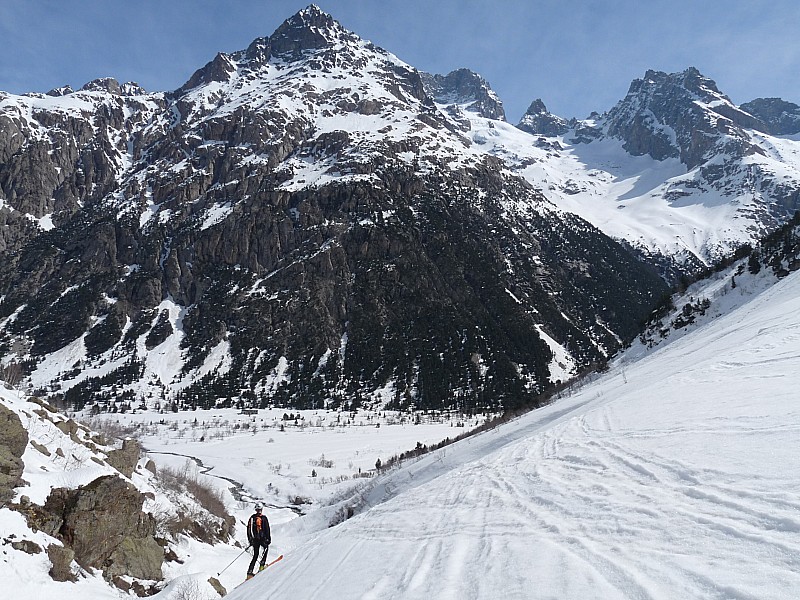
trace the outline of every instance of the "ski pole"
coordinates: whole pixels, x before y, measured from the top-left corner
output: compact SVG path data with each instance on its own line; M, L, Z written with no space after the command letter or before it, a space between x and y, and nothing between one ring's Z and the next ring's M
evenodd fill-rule
M232 566L234 562L240 558L250 547L251 546L248 546L236 557L221 571L216 575L219 576L231 566Z

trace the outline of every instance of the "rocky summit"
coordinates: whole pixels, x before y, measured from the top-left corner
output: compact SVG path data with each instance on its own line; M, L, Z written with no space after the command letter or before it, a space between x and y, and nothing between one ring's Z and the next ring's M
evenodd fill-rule
M67 86L46 94L0 95L0 356L23 367L25 382L73 408L142 404L161 408L236 403L306 407L351 407L363 403L420 409L504 410L535 403L557 382L602 363L633 338L668 288L655 269L670 260L672 275L693 269L713 255L702 249L683 255L641 233L621 234L580 201L620 180L611 170L593 169L585 152L613 146L620 157L680 163L686 174L701 169L703 185L721 185L745 168L744 157L763 154L767 138L792 110L737 108L695 69L673 76L649 71L610 112L582 122L551 116L541 100L533 103L518 130L506 122L501 101L482 77L464 68L444 76L423 73L346 29L313 5L239 52L218 55L175 91L150 93L135 84L101 78L75 91ZM752 231L778 223L796 203L790 183L756 182L783 207L761 211ZM739 161L714 168L720 152Z
M581 119L565 119L549 113L542 100L534 101L516 128L536 137L532 142L507 133L501 143L482 133L472 138L503 160L558 206L583 217L659 268L666 280L674 281L684 274L712 265L747 244L751 246L791 218L800 206L800 168L796 105L779 99L758 99L737 107L710 78L691 67L677 74L651 70L632 82L627 95L609 110Z

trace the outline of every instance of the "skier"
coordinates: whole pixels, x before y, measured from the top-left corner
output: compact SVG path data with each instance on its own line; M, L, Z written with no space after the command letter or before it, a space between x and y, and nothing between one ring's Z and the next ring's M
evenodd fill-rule
M247 574L247 579L254 577L254 568L259 556L260 549L263 547L263 556L261 557L259 571L263 570L265 567L268 549L271 542L271 536L269 522L266 516L262 515L262 506L259 504L255 504L255 513L248 519L247 530L248 541L253 550L253 557L249 566Z

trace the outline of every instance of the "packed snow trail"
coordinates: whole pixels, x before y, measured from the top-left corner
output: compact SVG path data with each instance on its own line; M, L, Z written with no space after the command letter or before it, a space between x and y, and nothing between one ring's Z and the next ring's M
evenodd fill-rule
M795 274L737 310L630 366L608 375L570 398L533 412L504 427L463 442L392 473L371 497L372 508L339 526L325 530L292 550L290 559L249 588L231 594L230 599L396 599L575 598L664 600L677 598L796 599L800 587L800 404L797 392L800 363L800 280Z

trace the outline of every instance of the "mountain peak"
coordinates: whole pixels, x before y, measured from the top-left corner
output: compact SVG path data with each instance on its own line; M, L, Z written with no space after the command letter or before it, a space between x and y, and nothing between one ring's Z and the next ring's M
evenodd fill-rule
M671 73L655 70L647 70L643 78L633 80L627 95L635 94L639 95L648 93L652 90L656 90L660 93L665 90L676 89L680 88L689 92L701 99L710 100L724 99L729 102L728 98L720 92L715 81L705 76L695 67L689 67L682 72Z
M302 58L304 52L334 47L340 40L358 41L358 37L344 28L330 15L312 3L285 21L268 37L258 37L244 50L230 54L220 53L211 61L193 74L189 81L176 91L178 95L201 84L213 81L227 81L233 76L239 65L246 64L253 68L265 65L275 56L283 60L296 60Z
M771 134L776 135L791 135L800 133L800 105L777 98L758 98L750 102L741 105L740 108L766 124Z
M312 3L307 7L299 11L293 18L299 18L307 21L312 22L321 18L333 21L331 15L322 10L318 5Z
M423 73L421 75L427 93L439 103L451 105L455 104L466 105L466 109L479 114L486 118L501 120L505 120L505 115L501 100L497 96L488 83L482 76L466 68L461 68L451 72L446 76Z
M737 155L755 150L743 140L742 128L766 131L766 126L758 119L734 105L728 97L720 91L713 80L705 76L696 67L690 67L674 74L649 69L642 78L633 81L625 98L609 111L606 124L608 135L625 140L625 149L633 155L648 154L659 161L673 156L691 168L701 163L707 155L726 139L741 138L738 142L727 149Z
M128 82L121 85L115 78L109 77L104 77L90 81L80 88L80 91L99 92L105 92L119 96L129 96L145 94L145 90L135 82ZM55 96L61 96L73 93L71 86L64 86L61 88L57 88L48 92L48 95Z
M533 101L529 107L526 112L527 115L533 115L548 114L548 111L542 99L538 98Z
M115 78L109 77L103 77L90 81L80 88L83 91L99 91L108 92L114 94L121 94L121 87L119 83Z
M517 127L522 130L535 135L555 136L564 134L570 127L569 123L564 119L550 113L542 100L537 98L531 104L523 117Z
M303 51L325 48L334 45L336 41L344 37L356 39L356 36L344 28L329 14L321 10L318 6L311 4L282 23L270 37L272 51L273 55L288 55L294 58L299 57Z

